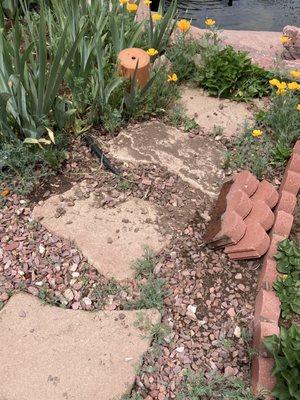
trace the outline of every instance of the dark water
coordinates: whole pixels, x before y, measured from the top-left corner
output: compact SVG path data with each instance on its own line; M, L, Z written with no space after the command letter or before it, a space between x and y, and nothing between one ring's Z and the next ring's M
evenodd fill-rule
M178 0L180 16L188 18L193 20L193 25L202 28L204 27L203 21L206 17L215 19L221 29L251 30L274 31L281 31L285 25L295 25L300 27L300 0L232 0L232 6L228 6L229 0Z

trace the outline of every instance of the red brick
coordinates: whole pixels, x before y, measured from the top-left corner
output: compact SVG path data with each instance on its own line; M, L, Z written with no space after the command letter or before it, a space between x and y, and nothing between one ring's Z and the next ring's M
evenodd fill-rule
M300 173L300 153L293 153L290 158L286 168L287 170L292 171L299 173Z
M263 200L271 209L277 204L279 198L279 194L271 183L265 180L264 180L259 183L259 184L257 189L251 198L251 201Z
M251 211L250 213L245 220L246 223L250 220L260 223L261 225L266 231L270 229L273 225L275 219L274 214L269 206L262 200L258 200L254 202L253 201L253 206Z
M262 268L259 275L258 286L259 290L261 288L268 290L272 289L273 284L276 280L278 276L277 267L276 261L274 259L267 257L265 257L263 263Z
M295 171L286 170L281 184L280 191L286 191L291 193L295 195L297 195L300 187L300 173L294 172Z
M252 196L257 189L259 184L259 182L257 179L251 172L247 171L243 171L237 174L236 174L234 178L234 182L232 186L232 189L241 188L248 196Z
M278 203L276 209L276 211L284 211L290 214L293 214L297 201L297 199L296 195L287 191L283 190L280 194Z
M279 319L280 315L280 301L273 290L268 290L260 289L256 297L255 304L254 324L256 324L260 321L264 321L271 322L278 324Z
M245 234L246 230L246 225L241 216L233 210L229 210L225 212L221 218L221 232L217 235L216 240L219 237L227 236L227 237L231 238L232 242L235 243L239 242Z
M273 335L279 335L279 328L278 324L270 322L264 321L259 321L254 325L253 336L253 346L261 356L266 357L271 357L271 355L266 349L263 343L264 339L268 336Z
M226 198L227 202L227 210L231 209L235 211L243 218L245 218L250 212L252 208L252 203L248 195L241 189L236 188L238 189L231 189L228 194Z
M293 153L296 154L300 154L300 140L298 140L295 144L293 149Z
M282 236L274 233L270 234L270 244L269 249L266 255L266 257L273 258L277 253L278 244L287 238L286 236L283 236Z
M246 232L244 236L237 244L225 247L225 253L227 253L231 259L241 259L256 258L260 257L267 252L271 240L261 225L257 222L250 220L246 222Z
M272 373L272 369L274 365L274 358L265 358L260 356L256 356L252 361L252 368L251 386L254 394L258 394L264 390L272 391L276 384L276 380Z
M275 222L271 231L272 234L276 234L280 236L287 237L290 235L290 232L292 228L294 218L293 215L292 215L281 210L282 211L276 211L275 214Z
M226 245L230 243L234 244L238 242L245 235L246 229L246 225L242 217L233 210L227 210L222 216L220 220L215 222L215 226L212 222L211 227L211 231L209 231L205 238L206 243L209 243L211 248L221 247Z

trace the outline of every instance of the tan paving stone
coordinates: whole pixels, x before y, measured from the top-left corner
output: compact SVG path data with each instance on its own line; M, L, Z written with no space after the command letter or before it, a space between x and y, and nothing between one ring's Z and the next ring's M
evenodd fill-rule
M248 108L247 103L232 101L225 99L221 99L210 96L204 91L198 88L193 88L185 87L182 92L181 104L186 111L187 115L196 120L196 121L204 131L206 133L212 134L214 131L214 127L219 127L223 130L222 134L227 137L237 136L243 129L246 121L250 121L254 119L252 113Z
M101 273L107 277L121 280L133 277L134 273L132 265L135 260L143 256L145 246L149 247L153 252L160 252L166 243L163 237L158 231L156 220L158 215L157 208L149 202L139 199L134 199L127 201L112 208L96 208L93 198L76 198L76 187L63 194L64 199L72 198L73 202L68 207L68 201L62 201L59 195L53 196L46 200L42 206L36 206L33 212L33 217L41 220L42 224L49 230L59 236L74 241L91 264ZM62 215L56 219L57 209L63 209Z
M136 311L127 311L93 312L66 310L57 307L46 305L33 296L19 293L13 296L0 313L0 374L1 378L0 393L0 400L111 400L120 399L131 387L134 381L135 373L135 368L150 344L150 340L145 338L145 333L133 325L138 318ZM159 312L152 310L143 311L145 316L154 323L158 323L160 319Z

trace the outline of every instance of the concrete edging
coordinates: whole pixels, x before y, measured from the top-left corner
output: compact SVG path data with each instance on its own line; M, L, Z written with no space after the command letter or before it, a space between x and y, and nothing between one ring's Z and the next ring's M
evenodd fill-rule
M274 364L274 360L271 355L267 353L263 345L263 341L266 336L280 333L278 324L281 310L281 304L273 289L273 284L276 280L278 275L276 268L276 263L274 256L277 252L277 245L283 240L288 238L291 230L294 218L293 214L297 201L297 197L300 187L300 140L298 140L295 145L291 156L286 168L279 191L279 200L274 212L275 216L275 221L270 233L271 244L269 249L264 257L263 264L260 274L258 284L259 291L256 297L255 306L253 337L253 346L257 352L257 356L253 359L252 366L251 382L252 390L257 394L263 390L272 390L276 384L276 380L272 375L272 369Z

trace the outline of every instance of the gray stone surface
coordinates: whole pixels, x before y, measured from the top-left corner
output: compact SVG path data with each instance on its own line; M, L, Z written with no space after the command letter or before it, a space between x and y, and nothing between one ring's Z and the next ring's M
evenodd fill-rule
M223 158L225 151L224 146L209 137L198 135L191 139L188 134L177 129L166 125L159 121L150 121L150 122L135 126L130 127L119 134L118 137L111 142L110 152L118 159L136 164L141 163L152 163L162 165L171 172L179 175L182 179L209 196L215 197L219 189L219 185L224 175L222 168Z
M146 333L134 326L137 316L137 311L127 311L93 312L66 310L60 308L42 304L40 300L28 294L17 294L12 297L0 313L0 374L1 378L0 391L0 400L119 400L131 387L134 381L135 373L135 368L139 363L143 354L149 348L150 340L145 338ZM145 317L153 323L158 323L160 319L158 311L148 310L143 312Z

